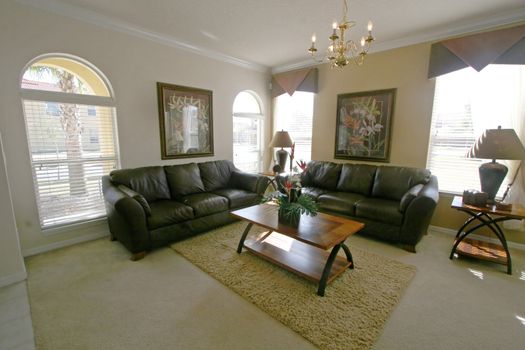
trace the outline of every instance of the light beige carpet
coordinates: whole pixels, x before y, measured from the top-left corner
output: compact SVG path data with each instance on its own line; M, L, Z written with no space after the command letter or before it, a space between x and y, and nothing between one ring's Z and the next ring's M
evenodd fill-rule
M403 292L415 274L415 267L351 247L356 269L346 271L327 287L325 297L316 296L317 286L313 283L307 281L244 251L240 256L236 252L237 245L246 223L236 223L172 245L173 249L206 272L266 312L322 349L367 349L373 346L391 312L399 300Z

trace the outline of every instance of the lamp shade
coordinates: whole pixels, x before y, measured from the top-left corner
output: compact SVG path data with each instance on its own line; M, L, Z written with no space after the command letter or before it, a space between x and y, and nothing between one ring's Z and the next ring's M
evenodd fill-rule
M292 147L293 143L291 138L288 132L283 130L281 131L277 131L273 137L270 143L269 147L282 147L280 148L287 147Z
M467 153L467 157L471 158L492 159L517 160L525 159L525 149L517 135L514 129L502 129L499 126L498 129L487 129L477 140Z

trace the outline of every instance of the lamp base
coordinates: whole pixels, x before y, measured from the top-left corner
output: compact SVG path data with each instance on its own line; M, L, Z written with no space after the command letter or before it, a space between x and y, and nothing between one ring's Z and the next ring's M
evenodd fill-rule
M285 171L286 168L285 168L288 156L288 152L285 150L281 148L281 149L276 151L276 156L277 162L279 165L281 169L281 171Z
M482 164L479 168L479 172L481 187L482 191L488 194L488 202L493 204L497 192L508 171L508 169L505 165L498 163L494 160L491 162Z

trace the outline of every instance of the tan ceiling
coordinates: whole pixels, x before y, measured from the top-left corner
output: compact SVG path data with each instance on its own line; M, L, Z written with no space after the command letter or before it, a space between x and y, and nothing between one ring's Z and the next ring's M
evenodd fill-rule
M175 43L208 54L217 54L261 67L279 69L304 65L308 59L307 51L312 33L317 33L319 48L326 48L332 21L342 19L342 0L336 0L111 0L18 0L23 3L28 3L69 16L119 28ZM349 0L349 19L356 21L356 26L351 32L350 39L358 40L365 32L368 18L374 21L374 35L377 39L375 47L376 51L452 36L507 24L525 21L525 0Z

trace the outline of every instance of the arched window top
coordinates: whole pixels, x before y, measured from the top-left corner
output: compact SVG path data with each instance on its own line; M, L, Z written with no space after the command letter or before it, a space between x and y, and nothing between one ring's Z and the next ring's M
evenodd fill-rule
M103 79L100 72L77 59L59 56L47 56L49 57L38 58L28 66L23 75L20 88L24 89L66 93L106 97L112 97L111 90Z
M262 114L260 103L254 94L248 91L241 91L236 97L233 104L233 113L235 114L239 113L256 114Z

